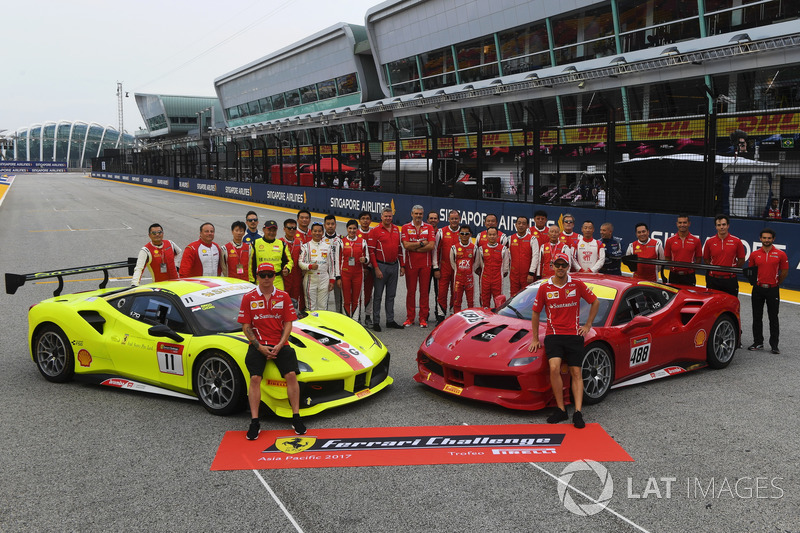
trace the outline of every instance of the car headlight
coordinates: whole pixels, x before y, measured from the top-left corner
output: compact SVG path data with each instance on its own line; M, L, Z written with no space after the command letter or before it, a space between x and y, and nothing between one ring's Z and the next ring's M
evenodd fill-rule
M522 357L513 359L509 361L508 366L511 367L523 366L531 363L536 360L540 356L530 356L526 357Z
M432 331L431 334L426 338L425 342L425 346L428 347L434 342L434 335Z
M373 344L378 346L378 348L382 348L383 346L381 342L369 329L365 328L364 328L373 340Z
M299 369L301 373L308 372L313 372L313 369L307 364L301 361L298 361L298 369Z

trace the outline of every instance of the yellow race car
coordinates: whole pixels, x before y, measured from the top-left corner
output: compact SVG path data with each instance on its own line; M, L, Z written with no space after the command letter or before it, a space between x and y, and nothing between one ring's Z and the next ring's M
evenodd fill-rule
M199 400L210 413L222 415L238 412L246 405L249 377L244 361L248 345L237 319L241 298L255 285L232 278L203 277L161 282L123 289L105 289L53 297L33 306L29 312L29 341L32 358L44 378L53 382L66 382L78 375L108 386ZM297 352L302 416L366 398L393 383L388 371L390 357L387 348L374 334L344 315L331 312L314 312L294 322L290 342ZM292 417L286 385L274 364L268 364L262 383L262 399L277 416ZM7 290L12 293L26 280L57 277L61 286L65 275L101 269L110 265L95 266L44 273L6 276Z

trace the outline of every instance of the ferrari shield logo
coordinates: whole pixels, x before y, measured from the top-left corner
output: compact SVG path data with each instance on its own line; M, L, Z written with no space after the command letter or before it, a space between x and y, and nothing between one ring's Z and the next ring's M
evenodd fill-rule
M294 454L308 450L316 441L315 437L287 437L276 439L275 444L277 449L285 453Z

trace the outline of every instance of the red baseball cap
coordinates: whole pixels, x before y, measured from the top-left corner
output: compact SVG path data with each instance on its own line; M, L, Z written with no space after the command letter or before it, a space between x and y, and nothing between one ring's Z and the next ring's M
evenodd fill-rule
M275 268L273 264L268 262L264 262L264 263L259 264L257 268L257 273L260 272L275 272Z
M564 261L565 262L566 262L568 266L570 263L569 257L567 254L563 253L556 253L552 260L552 264L560 260Z

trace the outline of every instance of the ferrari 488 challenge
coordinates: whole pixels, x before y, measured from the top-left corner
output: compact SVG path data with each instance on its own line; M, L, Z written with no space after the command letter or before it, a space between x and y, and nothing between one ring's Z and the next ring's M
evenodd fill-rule
M603 400L611 389L678 374L704 367L724 368L731 362L740 339L739 300L722 292L639 281L626 277L572 274L575 278L583 280L599 299L600 307L592 329L586 336L582 368L585 402L589 404ZM548 363L543 349L530 353L532 304L542 282L535 282L495 310L473 308L454 314L439 325L420 346L417 357L418 371L414 379L435 389L459 396L498 404L513 409L535 410L555 405L549 379ZM562 365L565 398L569 398L570 380L567 367ZM590 307L582 299L580 322L584 324ZM540 338L544 338L546 316L543 310L540 319Z
M236 412L246 406L248 375L244 362L248 343L237 320L241 297L256 286L236 279L209 277L160 282L123 289L104 289L53 297L32 306L29 312L29 342L32 359L46 380L65 383L77 375L109 386L199 400L209 412L222 415ZM357 401L378 392L392 383L388 370L390 357L386 346L370 332L348 317L334 312L314 312L295 321L289 343L295 348L301 372L297 377L300 384L301 415L314 414L328 408ZM282 417L291 417L286 385L275 365L268 365L262 384L262 399L273 412ZM72 273L68 270L58 272L60 277ZM33 279L38 275L18 275Z

